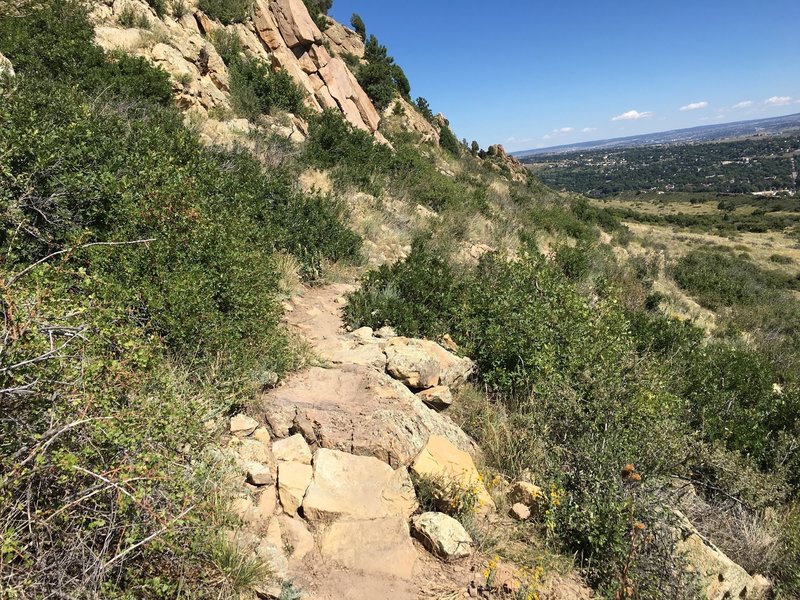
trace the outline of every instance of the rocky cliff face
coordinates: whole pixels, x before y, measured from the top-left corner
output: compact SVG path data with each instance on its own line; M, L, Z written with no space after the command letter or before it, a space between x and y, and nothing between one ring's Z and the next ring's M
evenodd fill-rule
M209 39L213 31L223 29L235 33L248 53L288 72L307 93L307 104L312 110L321 111L328 108L339 110L352 125L382 138L378 130L381 117L373 104L341 57L345 52L363 58L364 44L356 33L328 18L325 32L319 29L301 0L255 0L251 18L244 23L225 26L203 13L190 0L187 12L159 17L144 0L104 0L97 4L92 16L96 24L96 42L107 50L121 50L144 57L161 67L171 75L178 104L181 108L207 116L216 109L221 112L230 108L229 74L225 64ZM136 26L128 26L126 15L137 14Z

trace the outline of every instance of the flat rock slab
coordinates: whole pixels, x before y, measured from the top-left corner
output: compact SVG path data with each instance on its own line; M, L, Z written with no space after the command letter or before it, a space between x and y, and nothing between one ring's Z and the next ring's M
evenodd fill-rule
M289 378L284 385L260 396L261 407L270 424L311 423L311 432L304 424L301 428L312 446L338 450L352 454L375 457L394 467L408 465L420 451L432 434L447 438L457 449L475 454L477 448L467 435L447 417L430 409L407 388L387 375L365 366L344 365L336 369L310 368ZM273 435L280 436L284 432L273 430Z
M272 448L273 454L277 461L296 462L304 464L311 464L312 454L310 449L304 438L299 433L287 438L275 441Z
M413 513L417 504L413 485L405 467L394 470L387 464L373 457L357 456L334 450L319 449L314 458L314 476L303 501L303 514L311 521L330 521L340 517L367 519L394 516L407 518Z
M379 519L341 520L329 526L321 538L320 547L322 554L344 567L369 574L383 574L406 580L411 579L417 554L410 537L407 519L402 517L389 517Z

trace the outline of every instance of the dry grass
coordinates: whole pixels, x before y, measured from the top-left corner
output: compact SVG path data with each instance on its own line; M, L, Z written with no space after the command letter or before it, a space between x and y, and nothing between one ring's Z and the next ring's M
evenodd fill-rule
M707 538L718 547L732 560L750 573L769 573L774 565L780 558L780 519L773 512L756 513L746 509L736 502L729 501L707 502L692 492L683 495L680 501L680 508L696 528Z

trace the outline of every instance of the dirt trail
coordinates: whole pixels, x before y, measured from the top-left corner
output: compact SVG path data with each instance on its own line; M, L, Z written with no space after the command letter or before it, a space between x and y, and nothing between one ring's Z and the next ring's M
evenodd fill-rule
M291 413L282 417L276 403L284 402L314 419L319 434L319 420L323 421L324 446L341 448L344 443L352 444L346 451L358 454L377 454L374 449L387 439L390 447L393 439L408 435L409 422L396 405L408 402L408 390L384 374L385 356L376 339L367 341L356 338L345 330L342 314L347 295L357 287L347 284L332 284L307 289L287 303L284 320L289 330L307 340L315 353L330 366L324 369L313 367L294 374L280 387L262 398L265 414L273 429L292 429ZM444 564L429 554L418 542L413 541L418 555L411 578L406 580L379 573L372 573L343 568L316 550L299 562L289 561L289 574L308 600L406 600L468 597L466 591L475 571L480 568L477 558L457 564ZM397 428L404 430L396 436L386 430L387 422L397 421ZM426 412L422 418L439 417L421 404L414 410ZM442 418L453 431L458 430L448 419ZM429 427L442 427L437 420ZM396 418L391 417L391 410L397 410ZM322 531L315 531L315 537L322 536Z
M344 335L344 325L342 317L342 310L346 302L346 295L355 290L356 286L349 284L331 284L325 286L306 288L303 294L292 299L286 306L292 309L286 312L285 320L289 328L306 339L312 346L315 352L324 360L333 361L342 351L351 345Z

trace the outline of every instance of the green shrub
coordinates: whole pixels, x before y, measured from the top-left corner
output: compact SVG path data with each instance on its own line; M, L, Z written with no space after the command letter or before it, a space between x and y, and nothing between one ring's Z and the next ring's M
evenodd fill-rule
M359 67L357 73L357 78L359 83L380 112L384 110L391 102L396 92L396 87L392 75L392 66L382 63L369 63Z
M774 263L784 265L793 264L794 262L793 258L789 256L778 254L774 254L769 257L770 261Z
M252 0L199 0L197 5L200 10L204 12L210 17L219 21L225 25L244 22L250 15L252 8Z
M239 57L231 61L230 71L232 106L238 114L251 120L257 119L260 115L269 113L270 109L281 109L299 115L305 115L307 110L304 104L305 94L285 70L273 71L269 65L261 60ZM232 45L223 49L227 52L234 52L236 47Z
M241 58L244 50L240 37L233 31L228 31L224 29L217 29L211 32L210 39L216 50L227 66L231 69Z
M729 253L702 249L697 249L688 253L677 261L672 270L676 282L685 290L697 298L701 304L713 310L723 305L728 307L738 305L750 306L764 301L776 292L789 286L786 276L761 269L749 259Z
M19 597L46 595L54 589L72 597L206 597L209 588L219 592L221 563L236 566L236 560L215 555L208 545L221 521L209 483L223 478L206 450L213 436L202 423L239 409L249 396L295 366L297 359L278 323L276 252L292 253L310 275L318 273L321 260L357 260L361 240L343 225L343 207L330 199L299 194L289 173L266 171L258 161L242 152L206 149L169 102L168 78L139 59L106 54L91 42L92 28L78 5L52 0L25 6L20 17L0 20L2 51L18 60L18 84L0 91L0 241L4 248L0 312L6 333L0 346L4 366L0 373L0 411L16 418L0 420L0 563L4 590ZM238 587L249 587L249 576L238 579Z
M132 28L149 29L151 25L149 19L146 14L137 10L132 4L126 4L119 14L117 20L120 25L126 28Z
M145 59L121 53L106 54L93 42L94 30L87 20L83 3L71 0L60 2L49 0L43 2L23 2L19 9L22 16L0 18L0 51L10 59L19 73L32 79L56 79L62 83L75 85L87 92L103 98L123 97L128 101L152 101L162 105L171 105L172 93L168 75L164 71L149 64Z
M304 3L310 15L319 29L323 31L327 28L326 16L332 5L333 0L303 0Z
M452 155L456 157L460 156L461 152L461 146L451 129L446 124L440 128L440 146Z
M161 18L166 14L167 8L166 0L147 0L148 5L153 9L158 17Z
M424 118L430 122L432 121L434 116L429 104L427 100L423 97L418 97L415 102L416 106Z
M370 35L365 45L365 52L364 57L367 63L358 67L356 77L361 86L379 110L385 109L390 103L395 93L399 93L403 98L408 98L410 93L410 84L403 70L395 63L393 58L389 55L386 47L380 44L374 35Z
M357 13L353 13L351 17L350 23L356 33L360 36L362 40L367 40L366 31L366 27L362 18Z

